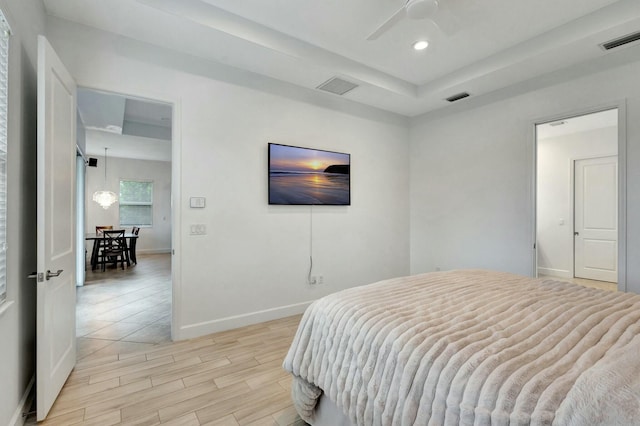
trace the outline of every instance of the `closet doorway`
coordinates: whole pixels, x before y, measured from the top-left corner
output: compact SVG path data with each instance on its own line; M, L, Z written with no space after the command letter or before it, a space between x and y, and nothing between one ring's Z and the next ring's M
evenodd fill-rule
M549 276L590 286L613 290L617 289L618 276L619 216L619 138L618 107L607 110L545 122L536 125L536 270L537 276Z

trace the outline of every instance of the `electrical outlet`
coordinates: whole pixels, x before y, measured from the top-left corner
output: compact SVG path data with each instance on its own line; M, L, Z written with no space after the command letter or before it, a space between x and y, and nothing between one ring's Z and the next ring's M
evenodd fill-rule
M320 274L317 278L317 283L319 284L323 284L324 277L321 275Z
M311 285L315 285L319 282L318 281L316 276L312 276L311 278L310 276L309 283Z
M206 233L206 225L202 224L193 224L191 225L190 226L190 235L205 235Z

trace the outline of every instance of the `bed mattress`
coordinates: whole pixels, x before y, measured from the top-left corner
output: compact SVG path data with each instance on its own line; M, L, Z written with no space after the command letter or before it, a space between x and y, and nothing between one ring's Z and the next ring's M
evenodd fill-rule
M506 273L467 270L432 273L393 279L332 294L313 303L305 312L283 367L293 375L292 395L296 409L305 421L314 424L316 403L320 397L329 398L354 425L507 425L589 425L640 424L640 295L609 292L551 280L534 279Z

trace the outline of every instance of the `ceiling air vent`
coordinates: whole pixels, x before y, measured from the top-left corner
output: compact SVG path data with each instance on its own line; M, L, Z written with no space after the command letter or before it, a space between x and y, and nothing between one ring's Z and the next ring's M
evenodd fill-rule
M606 51L632 43L640 40L640 31L632 33L619 38L600 44L601 48Z
M462 99L466 98L470 96L470 94L466 92L462 92L462 93L457 94L449 97L445 99L449 102L455 102Z
M317 89L333 93L339 95L343 95L348 92L357 87L358 85L342 79L335 77L323 83L317 87Z

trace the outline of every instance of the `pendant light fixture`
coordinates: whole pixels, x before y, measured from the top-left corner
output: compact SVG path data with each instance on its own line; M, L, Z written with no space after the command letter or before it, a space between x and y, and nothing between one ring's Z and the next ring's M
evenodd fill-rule
M105 157L104 155L105 164L104 171L105 169L104 186L104 190L94 192L93 196L93 200L105 209L108 209L113 203L117 202L117 197L115 193L111 191L106 190L107 184L107 149L105 146Z

